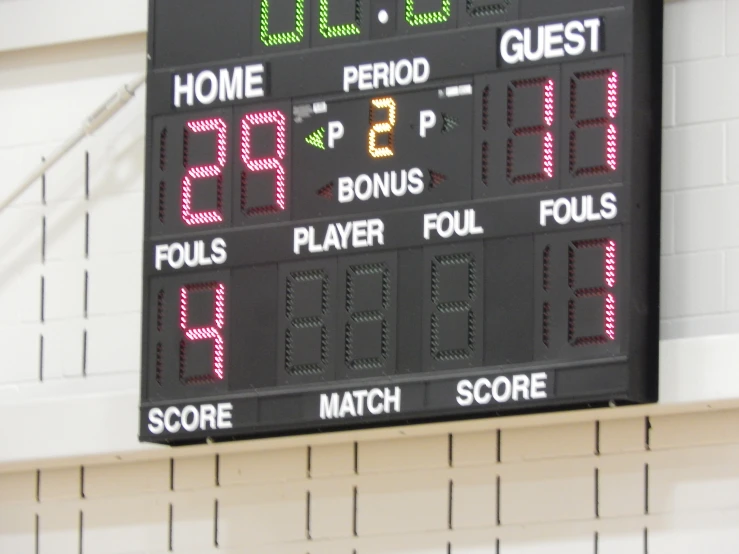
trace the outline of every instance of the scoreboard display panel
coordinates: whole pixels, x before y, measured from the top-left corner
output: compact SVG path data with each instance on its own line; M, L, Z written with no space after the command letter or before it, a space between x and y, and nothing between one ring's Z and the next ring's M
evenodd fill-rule
M179 444L657 401L662 41L662 2L643 0L150 0L148 73L140 441Z

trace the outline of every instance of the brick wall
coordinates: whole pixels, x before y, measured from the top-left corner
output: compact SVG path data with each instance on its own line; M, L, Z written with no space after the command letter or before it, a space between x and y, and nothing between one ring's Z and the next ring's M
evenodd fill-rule
M663 174L663 264L661 334L663 338L679 338L739 332L739 301L737 297L739 229L734 223L733 206L739 194L738 132L739 104L735 99L739 83L739 4L734 0L680 0L666 4L664 85L665 89Z
M245 451L242 445L173 453L174 458L101 465L78 465L0 474L0 553L29 554L235 553L254 550L278 554L449 554L679 554L699 551L732 554L739 548L739 410L603 421L589 420L554 426L496 428L493 422L484 430L377 441L352 441L259 451Z

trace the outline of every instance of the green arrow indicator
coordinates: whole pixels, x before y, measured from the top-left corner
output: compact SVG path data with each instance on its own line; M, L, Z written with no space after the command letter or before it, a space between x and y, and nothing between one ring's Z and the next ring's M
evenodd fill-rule
M443 122L441 133L445 134L452 131L459 125L459 121L455 118L448 115L442 112Z
M305 139L307 143L313 146L322 150L325 150L324 140L325 132L325 128L321 127L313 132Z

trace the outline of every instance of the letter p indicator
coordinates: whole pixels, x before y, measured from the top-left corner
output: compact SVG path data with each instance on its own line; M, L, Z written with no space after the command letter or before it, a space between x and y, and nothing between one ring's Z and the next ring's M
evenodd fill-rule
M420 136L424 139L427 135L427 131L434 128L437 122L437 120L435 112L431 110L422 110L420 113L419 132Z
M344 135L344 128L343 124L339 121L330 121L328 124L328 138L327 140L328 148L332 149L336 147L335 146L336 141L340 140Z

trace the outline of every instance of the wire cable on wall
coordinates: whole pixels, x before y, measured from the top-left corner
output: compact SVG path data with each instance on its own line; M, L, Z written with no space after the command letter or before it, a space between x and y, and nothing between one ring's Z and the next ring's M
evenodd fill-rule
M136 90L147 81L145 75L141 75L131 82L122 86L93 112L84 121L80 129L62 144L36 169L7 197L0 204L0 214L30 187L35 182L40 178L67 153L84 138L93 133L103 125L134 97Z

